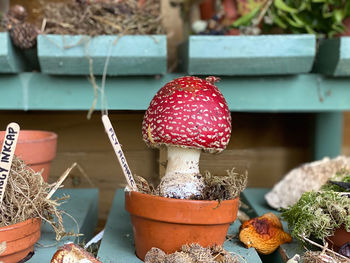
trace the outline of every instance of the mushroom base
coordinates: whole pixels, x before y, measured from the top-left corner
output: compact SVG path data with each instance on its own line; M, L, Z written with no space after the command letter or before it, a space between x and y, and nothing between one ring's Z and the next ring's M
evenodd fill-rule
M197 199L202 196L203 191L205 184L203 177L199 174L195 175L191 174L182 174L176 173L178 174L173 174L165 175L162 179L159 186L159 190L160 196L171 198L182 199Z

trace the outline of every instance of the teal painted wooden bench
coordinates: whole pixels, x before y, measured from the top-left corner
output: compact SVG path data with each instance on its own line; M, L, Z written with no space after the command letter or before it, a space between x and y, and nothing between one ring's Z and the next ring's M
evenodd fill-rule
M321 73L327 75L339 77L340 76L350 76L350 37L338 37L340 38L329 39L325 39L320 41L319 48L314 69L315 72Z
M60 208L72 216L76 222L71 218L67 216L64 216L64 225L67 231L72 231L83 234L83 236L79 237L79 241L88 240L93 236L97 223L98 215L98 189L59 189L54 196L58 196L69 195L70 197L66 202L62 204ZM58 247L69 241L74 242L79 242L77 237L65 237L61 242L56 242L55 238L55 234L52 228L47 224L43 224L41 228L41 238L35 246L35 255L27 262L32 263L49 262L56 251Z
M344 78L327 78L321 75L313 74L303 74L294 76L254 77L223 77L221 82L217 84L227 100L229 109L234 112L311 112L315 113L314 159L319 159L328 156L332 157L336 156L341 152L342 138L343 111L350 110L350 79ZM92 104L93 94L91 83L83 76L54 76L37 73L22 73L15 75L0 75L0 93L5 99L0 104L0 110L89 110ZM105 92L110 110L145 110L156 92L167 82L184 74L166 74L158 78L142 76L134 77L111 77L107 79ZM101 110L100 99L95 109Z
M242 194L243 198L243 202L247 204L253 211L252 216L260 216L268 212L272 212L279 216L279 212L269 207L264 197L265 195L270 189L264 188L247 188ZM281 262L285 262L296 254L303 255L304 251L296 240L294 240L290 243L284 244L280 246L278 250L271 255L263 257L265 260L265 262L275 262L273 263ZM288 228L286 222L282 221L282 224L285 231L288 232Z
M21 57L21 55L17 49L13 47L9 34L6 32L0 32L0 73L17 73L23 71L26 66L24 61Z
M259 36L191 36L181 47L180 58L184 71L192 75L196 74L203 75L211 74L218 75L264 75L297 74L310 72L313 64L316 53L316 39L314 35L261 35Z
M165 35L145 35L117 36L102 36L92 37L77 35L78 36L58 35L40 35L38 38L38 56L42 72L47 74L64 75L88 75L90 72L89 58L91 58L92 66L92 71L94 75L102 75L104 71L107 57L109 57L109 61L106 75L153 75L166 73L167 67L167 47Z
M102 262L106 263L119 262L137 263L142 261L136 257L133 241L132 227L129 215L124 208L124 190L121 189L116 192L114 200L108 219L105 230L105 233L98 252L98 256ZM257 263L261 262L260 258L255 250L256 249L245 249L242 245L236 238L232 241L226 241L223 247L234 254L236 253L242 256L247 261L245 262ZM240 223L237 221L229 228L229 234L237 234Z

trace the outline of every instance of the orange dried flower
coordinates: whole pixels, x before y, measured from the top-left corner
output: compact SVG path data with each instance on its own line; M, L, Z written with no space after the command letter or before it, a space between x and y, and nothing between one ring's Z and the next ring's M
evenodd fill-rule
M283 231L282 225L279 219L275 214L271 213L267 213L260 217L254 218L250 220L243 222L240 228L239 238L248 248L253 247L260 253L265 255L270 254L276 250L281 244L288 243L292 241L292 237L287 233Z

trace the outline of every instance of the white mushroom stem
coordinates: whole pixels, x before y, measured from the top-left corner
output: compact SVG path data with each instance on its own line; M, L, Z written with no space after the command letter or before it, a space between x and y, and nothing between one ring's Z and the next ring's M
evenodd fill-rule
M160 185L160 194L163 196L172 198L187 199L193 198L201 196L204 187L204 183L203 179L199 173L199 168L200 150L169 146L168 149L168 161L166 170L165 175L162 179Z
M167 168L166 169L165 175L178 174L188 174L195 175L199 174L199 168L200 150L196 149L192 149L179 147L169 146L167 150L168 150Z

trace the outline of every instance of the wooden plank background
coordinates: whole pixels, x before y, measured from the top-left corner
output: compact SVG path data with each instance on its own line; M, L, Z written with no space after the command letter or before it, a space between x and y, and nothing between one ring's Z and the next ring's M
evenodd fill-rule
M200 166L202 171L208 170L216 174L223 174L227 170L236 167L240 172L248 168L249 176L249 187L270 187L280 179L286 172L311 158L311 148L312 114L272 114L232 113L233 132L229 146L223 153L215 155L202 154ZM99 113L95 113L90 121L86 119L86 112L51 112L37 111L33 112L11 111L0 111L0 129L5 129L7 123L14 121L18 122L22 129L34 129L55 131L58 135L58 144L57 155L52 165L50 182L54 182L73 162L77 162L81 165L93 182L94 186L100 189L99 213L100 225L104 223L111 205L116 188L125 186L125 181L116 158L104 132ZM142 140L141 133L141 125L144 112L110 112L110 117L123 148L128 161L133 173L144 177L151 181L156 182L162 172L164 154L159 154L158 150L148 148ZM82 176L78 170L74 170L65 183L65 187L81 188L90 186L86 179ZM346 113L345 116L343 153L350 154L350 113Z

